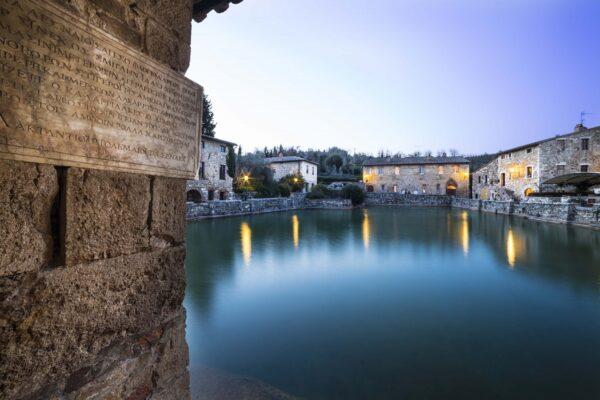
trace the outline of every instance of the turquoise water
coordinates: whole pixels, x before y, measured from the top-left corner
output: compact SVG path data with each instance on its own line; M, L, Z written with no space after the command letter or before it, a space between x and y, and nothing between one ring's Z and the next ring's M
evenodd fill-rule
M600 232L509 217L438 208L379 208L362 210L337 210L309 211L207 220L189 224L187 235L187 339L189 347L192 390L201 391L194 383L194 375L201 365L261 380L304 399L600 399Z

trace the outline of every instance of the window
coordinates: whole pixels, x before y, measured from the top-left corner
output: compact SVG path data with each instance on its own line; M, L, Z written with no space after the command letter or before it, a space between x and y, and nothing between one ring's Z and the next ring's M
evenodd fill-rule
M564 151L566 147L566 140L562 139L559 139L557 142L557 144L559 151Z
M436 194L441 194L441 186L438 182L436 185Z
M227 149L226 150L226 146L222 145L220 147L220 151L223 153L225 153Z
M512 153L509 153L509 158L512 158Z
M425 172L425 167L423 166L419 166L419 174L424 174Z
M226 165L220 165L219 172L219 179L221 180L225 180L226 170Z
M589 151L589 138L582 138L581 141L581 150L587 151L588 149Z
M459 171L459 167L460 166L457 165L453 166L453 169L454 173L458 173Z
M501 159L505 159L505 155L503 155L505 154L501 155Z
M581 164L580 167L580 171L583 172L588 172L589 170L589 165L585 164Z
M532 178L533 174L533 167L531 166L527 166L526 169L526 177L528 178Z
M397 193L398 189L397 185L394 185L393 188L393 192L396 193Z
M398 175L400 174L400 167L395 167L395 174Z
M208 191L208 200L210 201L214 200L214 189L213 191L212 189Z
M383 174L383 168L379 167L381 168L378 168L378 174L381 175Z
M426 184L422 184L422 193L425 194L426 192L427 185Z
M312 175L315 175L315 168L316 167L312 166Z
M309 167L310 166L306 165L306 174L310 173L309 172Z
M478 176L478 183L481 184L482 182L482 177L480 176Z
M503 171L503 174L502 172L500 176L500 180L501 186L505 187L504 186L506 185L506 175Z
M486 184L488 183L488 175L485 175L484 178L485 185Z
M438 166L438 174L441 175L443 174L443 166Z
M205 162L201 162L200 164L200 168L199 175L201 179L205 179Z
M477 198L478 200L479 196L476 192L475 197L476 200Z
M205 147L205 142L203 139L201 142L201 148L204 149Z
M226 200L226 192L224 191L220 191L219 194L219 199L222 200Z
M381 190L382 192L385 191L385 184L382 184L381 186Z
M532 153L532 148L527 148L526 152L528 153Z
M555 167L557 167L557 173L560 174L564 174L565 170L565 165L563 164L559 164Z

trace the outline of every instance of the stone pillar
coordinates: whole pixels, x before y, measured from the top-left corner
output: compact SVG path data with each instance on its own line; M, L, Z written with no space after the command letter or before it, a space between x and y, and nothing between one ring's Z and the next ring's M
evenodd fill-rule
M187 346L185 342L185 313L182 306L185 284L184 264L185 180L135 174L0 160L0 376L0 398L21 399L73 399L96 398L135 399L185 399L190 397ZM180 73L184 73L189 64L192 8L191 0L54 0L57 4ZM0 7L11 7L11 1L0 1Z

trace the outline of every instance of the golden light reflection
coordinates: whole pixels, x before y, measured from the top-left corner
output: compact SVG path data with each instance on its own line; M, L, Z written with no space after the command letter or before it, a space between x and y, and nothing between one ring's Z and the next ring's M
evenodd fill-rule
M370 245L370 241L371 229L369 217L367 209L366 211L365 209L363 214L362 231L362 235L364 247L368 250Z
M241 234L241 247L244 263L247 267L249 264L251 259L252 247L252 234L250 226L247 222L242 222L240 230Z
M298 215L294 215L293 214L292 219L293 239L294 247L298 249L299 243L299 220L297 216Z
M464 254L468 254L469 250L469 225L468 212L464 210L461 214L461 242Z
M507 259L508 263L511 268L515 266L516 260L516 252L515 241L513 232L511 228L509 228L507 236L506 247L507 255Z

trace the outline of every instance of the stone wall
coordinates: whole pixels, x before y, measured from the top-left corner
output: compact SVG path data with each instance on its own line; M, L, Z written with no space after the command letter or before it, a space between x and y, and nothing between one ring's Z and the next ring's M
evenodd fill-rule
M419 195L395 193L367 193L365 203L366 206L387 205L420 206L451 206L452 197L443 195Z
M523 149L501 154L498 158L498 175L497 179L499 186L502 186L502 176L504 176L505 189L511 191L517 199L524 198L526 191L539 192L540 176L539 166L540 160L539 146L532 146Z
M318 176L318 165L304 161L299 161L295 162L273 162L267 165L274 171L274 180L278 181L282 178L288 175L300 173L308 185L308 190L310 190L317 184Z
M496 189L498 186L498 157L476 171L472 175L472 197L476 199L487 200L496 200Z
M396 165L375 166L365 167L363 176L363 180L367 186L372 186L374 192L389 192L436 195L442 195L446 194L447 184L452 181L457 185L456 195L464 197L469 197L469 164L442 164L438 165L428 164L426 165Z
M288 198L249 199L244 201L240 200L218 201L196 204L198 203L188 202L187 219L192 220L215 217L220 217L255 214L294 210L303 209L347 209L352 208L351 201L346 199L308 199L302 194L295 194Z
M185 180L20 162L0 161L0 341L0 399L47 399L104 398L127 399L184 399L190 397L187 346L185 342L185 314L182 305L184 287ZM118 38L132 48L143 52L182 74L189 65L192 3L186 0L155 1L143 0L53 0L58 4Z

